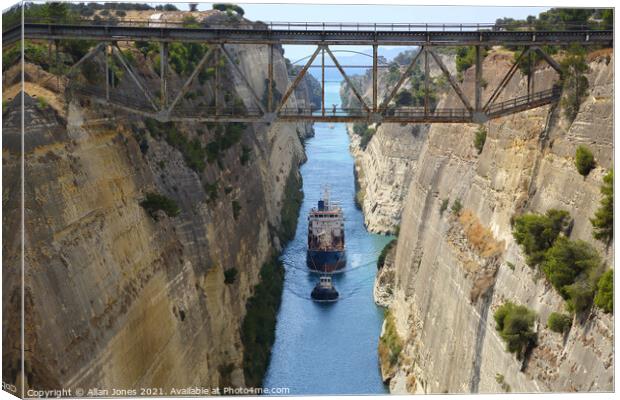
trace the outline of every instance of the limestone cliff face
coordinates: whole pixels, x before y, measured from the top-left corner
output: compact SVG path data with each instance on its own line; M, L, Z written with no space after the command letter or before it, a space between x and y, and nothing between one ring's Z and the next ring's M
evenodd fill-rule
M298 166L305 158L301 138L311 134L311 126L302 124L246 125L239 143L220 153L218 162L206 162L204 170L191 169L180 151L161 138L154 137L141 118L93 105L88 99L68 99L63 95L67 80L47 79L49 75L36 66L27 65L25 99L25 217L26 387L38 389L96 387L100 389L154 387L166 389L190 386L244 385L240 331L248 299L259 280L260 266L280 249L281 210L287 201L285 185L290 175L298 178ZM13 383L19 379L19 332L8 327L19 327L20 284L19 221L20 119L19 66L4 74L5 100L3 135L4 211L3 230L16 240L3 242L3 302L4 380ZM256 91L263 93L267 70L266 49L236 48L232 50ZM140 204L147 192L158 192L176 201L181 212L172 218L159 211L154 219ZM176 123L177 133L204 146L216 137L216 126L194 123ZM288 81L284 59L276 53L277 90L284 92ZM224 271L234 268L238 271L233 283L225 283ZM231 90L242 99L249 98L240 86L233 83ZM140 68L147 82L154 69L146 64ZM242 147L249 149L250 159L241 163ZM179 88L182 79L170 84Z
M356 180L359 188L358 202L362 209L368 231L378 233L394 233L400 224L403 204L417 165L417 161L430 126L423 124L414 125L410 124L405 125L389 123L376 126L376 132L364 148L360 145L361 137L353 133L353 125L349 124L350 149L355 159ZM388 96L396 82L388 80L388 71L381 69L378 78L378 98L383 99ZM369 105L372 100L372 80L370 74L361 78L362 95ZM446 54L437 55L451 72L455 74L455 64L454 57ZM431 78L437 77L443 73L434 61L429 63ZM343 85L342 95L350 102L355 95ZM408 90L412 85L408 78L401 87ZM403 65L401 73L407 67Z
M394 233L400 224L402 205L411 181L416 165L428 128L423 125L413 125L381 124L364 150L360 145L361 137L352 132L352 126L348 127L350 139L350 149L355 159L355 167L356 177L359 188L357 195L357 199L364 213L365 223L369 231L377 233Z
M544 212L552 207L569 211L575 222L570 238L585 240L595 245L611 267L613 250L594 240L589 220L599 205L602 176L612 166L613 64L609 57L600 57L590 61L590 93L573 122L566 121L559 107L547 106L488 122L486 143L480 156L472 146L476 125L433 125L422 148L404 204L394 268L394 295L389 307L398 334L404 344L395 366L382 365L392 393L490 392L587 391L608 391L613 389L613 316L595 308L581 320L576 320L566 337L550 331L545 324L551 311L564 311L564 301L546 280L525 264L522 252L512 237L510 219L517 212ZM493 312L507 300L528 306L537 313L538 344L523 362L507 351L495 328ZM484 78L489 84L485 97L509 67L513 56L501 51L494 51L484 61ZM597 166L585 179L579 174L574 166L575 148L581 144L587 145L595 155ZM537 90L543 90L552 83L552 70L542 67L535 75ZM525 91L527 81L521 77L509 83L505 96L517 96ZM456 198L464 205L459 218L441 207L446 198L451 206ZM473 69L465 73L464 89L471 95L473 88ZM443 100L443 106L457 105L456 95Z

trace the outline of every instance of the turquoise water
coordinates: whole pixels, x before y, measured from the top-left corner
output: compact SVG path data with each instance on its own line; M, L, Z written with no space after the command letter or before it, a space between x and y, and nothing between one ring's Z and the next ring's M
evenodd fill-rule
M378 255L390 238L368 233L364 227L362 214L354 205L355 192L353 170L354 161L349 151L349 142L344 124L334 124L332 129L326 124L315 124L315 136L306 142L307 161L301 168L304 196L295 238L288 244L282 255L286 271L282 301L276 328L276 337L271 360L264 382L265 388L282 387L290 388L290 395L315 394L387 394L387 389L382 383L378 364L377 345L384 312L373 303L372 291ZM344 210L347 265L343 273L334 275L334 282L341 298L335 303L314 303L309 296L319 276L309 272L306 266L307 216L310 208L316 205L326 184L330 187L331 198L340 202ZM326 105L339 104L339 84L326 84Z

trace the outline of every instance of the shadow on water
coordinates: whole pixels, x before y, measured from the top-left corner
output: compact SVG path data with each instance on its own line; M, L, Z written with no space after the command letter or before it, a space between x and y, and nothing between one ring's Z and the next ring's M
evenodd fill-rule
M384 312L374 304L372 294L377 258L390 237L367 233L363 223L363 216L354 203L355 192L353 172L353 159L349 152L349 141L344 124L315 124L316 137L306 140L306 151L309 160L302 166L304 200L302 204L295 238L285 248L281 257L286 269L283 295L276 328L276 338L272 352L271 362L264 380L264 387L288 387L291 395L314 394L382 394L388 392L382 382L378 364L377 346ZM334 284L340 294L339 301L331 303L320 303L311 301L310 294L319 277L318 273L309 271L306 265L307 217L310 208L315 206L321 196L323 185L329 185L332 199L341 202L345 216L345 232L347 264L343 272L333 275ZM339 104L339 83L326 85L326 104Z

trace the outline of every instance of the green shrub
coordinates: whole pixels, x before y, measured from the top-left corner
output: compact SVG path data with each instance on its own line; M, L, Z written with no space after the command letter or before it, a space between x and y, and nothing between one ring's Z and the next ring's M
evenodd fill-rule
M454 215L459 215L462 210L463 207L460 199L458 198L456 199L455 199L452 205L451 210Z
M244 375L246 385L254 387L260 387L271 356L271 348L275 339L275 329L277 313L280 306L284 275L284 268L280 262L276 260L263 264L260 274L260 281L254 288L254 293L246 303L246 315L242 324L241 339L244 347L243 358Z
M595 164L594 157L591 151L587 147L580 145L576 150L575 161L575 165L579 173L584 177L588 175L590 171L594 168Z
M526 214L514 218L513 235L516 241L522 248L527 257L525 258L528 265L533 266L537 265L543 260L545 251L551 247L561 232L567 232L571 225L571 220L568 212L554 209L549 209L545 215L533 214Z
M46 110L48 106L48 102L47 101L44 97L40 96L37 99L37 108L39 108L41 110Z
M235 281L238 274L238 270L237 269L233 267L224 271L224 280L225 284L233 284Z
M524 306L515 304L511 302L506 302L496 310L494 317L496 324L496 329L499 333L500 337L504 340L507 346L507 350L512 353L516 353L518 358L522 355L526 348L534 344L536 340L536 333L532 331L536 315L535 313Z
M218 197L218 180L217 180L212 183L205 182L204 186L205 192L206 193L208 202L214 202Z
M158 139L162 138L171 146L180 151L187 166L196 172L201 173L206 166L205 159L207 155L207 149L205 149L199 139L195 138L190 141L185 135L179 132L176 126L173 122L169 122L163 123L151 118L145 118L144 122L146 127L154 138Z
M278 233L278 236L282 244L290 240L294 237L297 226L300 208L303 198L302 183L301 176L297 174L296 170L293 167L290 171L285 184L283 199L283 204L280 212L281 222L281 227Z
M403 342L397 332L394 317L388 309L385 314L385 329L382 336L380 337L379 350L379 355L381 359L387 361L390 366L394 366L398 360L403 347Z
M241 208L242 208L238 201L237 200L233 200L231 203L233 214L234 219L237 220L240 215Z
M381 269L383 266L388 253L392 248L396 246L397 243L397 239L393 239L385 245L380 254L377 260L377 269Z
M602 275L598 281L597 286L597 292L595 296L594 301L595 305L603 310L604 312L609 313L613 312L613 269L609 269Z
M613 185L614 173L612 168L604 177L602 186L600 190L603 196L599 208L595 213L594 218L590 219L590 221L593 227L593 236L597 239L609 244L613 238L613 223L614 219L613 212Z
M549 316L547 321L547 325L552 332L560 333L564 333L569 329L572 324L572 320L569 315L553 312Z
M246 165L250 160L251 153L251 149L250 148L246 146L242 146L242 152L240 156L240 161L241 165Z
M480 126L476 132L475 134L474 141L474 145L479 155L482 151L486 140L487 134L487 132L484 126Z
M139 203L151 216L155 217L155 212L159 210L163 210L169 217L173 217L179 214L180 210L175 201L163 195L158 194L153 192L148 192L145 199Z
M444 215L443 214L447 208L449 204L449 199L444 199L441 204L439 209L440 215Z
M598 266L600 263L600 259L594 248L586 242L580 240L574 241L562 236L557 239L552 247L547 250L541 268L544 273L551 284L566 298L565 287L574 283L580 274Z

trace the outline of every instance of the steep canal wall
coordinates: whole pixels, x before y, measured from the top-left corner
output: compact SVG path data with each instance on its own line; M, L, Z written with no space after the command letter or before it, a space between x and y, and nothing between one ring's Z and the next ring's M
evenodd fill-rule
M101 389L155 387L165 390L193 385L204 387L260 385L270 352L269 334L257 338L252 331L242 331L248 301L261 281L261 266L274 259L296 226L300 184L298 167L305 159L303 140L313 134L310 124L236 124L162 123L98 106L87 98L70 97L66 91L67 79L53 77L43 59L30 58L25 65L25 150L26 198L25 299L26 388L40 389L97 387ZM4 234L17 240L3 241L3 381L20 386L20 243L18 237L20 218L20 65L4 70L3 126ZM228 47L258 93L264 93L267 74L267 48ZM156 55L133 43L122 43L122 50L154 93L158 88ZM183 104L198 109L213 101L212 79L194 81ZM234 75L231 67L224 64L222 90L233 100L249 102L250 96ZM276 90L283 94L290 83L286 63L280 52L275 53ZM169 84L170 93L177 93L190 72L172 68ZM117 90L122 94L135 97L128 74L118 74ZM261 329L270 330L272 341L276 309L270 305L271 321L261 320ZM62 47L61 60L74 58L71 48ZM296 92L292 104L311 100ZM101 58L89 66L103 72ZM211 11L205 17L225 17L225 13ZM44 45L28 42L35 50ZM254 306L264 300L254 298ZM73 80L84 81L79 74Z
M433 393L573 391L608 391L613 389L613 316L595 306L570 317L572 326L564 335L550 330L548 319L552 312L566 313L566 302L538 267L527 266L525 254L513 237L515 219L526 213L544 213L551 209L567 210L573 220L572 229L565 234L572 240L583 240L596 249L606 269L612 267L613 247L593 238L590 220L600 205L603 178L613 166L613 54L606 50L590 54L587 59L589 90L574 120L567 119L562 106L547 106L488 122L484 126L447 124L430 126L422 145L416 144L409 149L418 152L401 208L400 231L394 257L380 275L376 291L378 299L389 306L390 319L386 320L379 345L383 373L392 393ZM520 357L508 351L494 317L498 309L508 301L527 307L534 315L532 328L537 341ZM489 53L484 61L485 99L514 60L511 52L497 50ZM595 167L584 177L578 172L575 163L576 148L585 145L594 155ZM525 91L527 80L518 73L507 87L505 98L517 96ZM552 83L553 70L542 66L536 73L537 91ZM364 162L375 177L388 176L379 155ZM472 95L474 70L465 71L462 87L468 95ZM481 128L487 133L480 155L474 145L476 134ZM440 102L439 107L456 106L459 98L448 94ZM369 159L375 151L372 142L382 140L377 129L365 152ZM372 219L371 212L364 206L368 224Z

